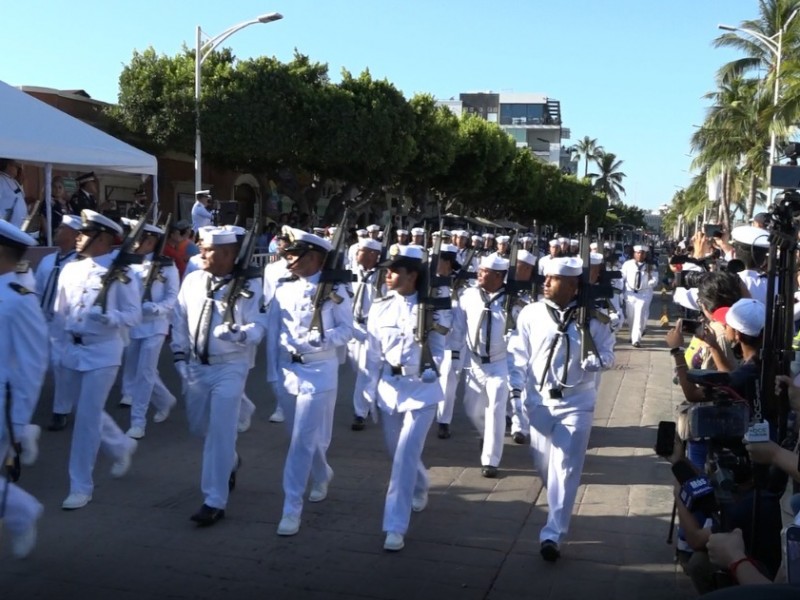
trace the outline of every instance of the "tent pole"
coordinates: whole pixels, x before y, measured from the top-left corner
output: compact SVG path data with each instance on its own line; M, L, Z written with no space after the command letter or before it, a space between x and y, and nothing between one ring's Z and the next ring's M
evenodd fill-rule
M52 164L48 162L45 166L45 172L44 201L46 209L46 232L47 246L53 246L52 235ZM39 239L42 239L41 230L39 233Z

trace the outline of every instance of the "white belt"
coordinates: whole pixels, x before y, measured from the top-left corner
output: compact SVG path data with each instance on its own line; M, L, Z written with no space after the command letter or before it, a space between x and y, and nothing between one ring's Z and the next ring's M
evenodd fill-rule
M212 365L236 362L242 361L246 362L250 362L250 355L246 352L235 352L218 355L209 356L207 365Z
M312 363L337 358L337 353L335 349L329 349L316 352L297 354L286 351L282 351L282 359L284 362L304 364Z

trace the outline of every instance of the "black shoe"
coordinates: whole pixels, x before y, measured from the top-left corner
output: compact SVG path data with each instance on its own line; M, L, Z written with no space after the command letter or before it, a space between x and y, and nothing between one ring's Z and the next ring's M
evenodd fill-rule
M640 342L635 342L631 345L635 348L640 348L641 346Z
M479 448L482 452L483 444L483 439L482 437L478 439L479 443Z
M506 416L505 420L506 430L506 434L510 434L511 429L512 425L512 421L511 417L507 416Z
M229 488L229 492L231 492L235 489L236 485L237 472L240 468L242 464L242 459L237 453L237 460L236 464L234 468L231 472L229 478L228 486Z
M364 417L359 416L355 416L350 428L354 431L360 431L365 429L366 421Z
M550 540L546 540L541 543L540 552L541 555L544 560L550 562L556 562L560 557L560 552L558 546L554 541Z
M515 432L512 436L513 441L517 444L518 444L522 445L527 443L527 438L524 433L520 432Z
M438 432L437 434L439 439L449 439L451 436L450 425L446 423L440 423L438 426Z
M58 431L62 430L67 427L68 421L68 414L54 413L53 412L50 424L46 427L50 431Z
M210 526L223 519L225 515L224 509L214 508L203 504L198 512L191 516L190 519L195 522L200 526Z
M482 466L481 473L484 478L496 478L498 473L498 468L490 465Z

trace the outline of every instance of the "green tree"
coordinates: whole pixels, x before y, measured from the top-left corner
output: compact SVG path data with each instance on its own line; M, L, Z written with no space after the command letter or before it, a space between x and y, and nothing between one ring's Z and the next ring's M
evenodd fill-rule
M595 189L604 194L612 205L614 205L620 202L620 193L624 194L625 192L622 182L626 174L620 171L623 161L617 159L615 154L602 151L596 156L595 161L599 171L597 174L593 173L587 176L594 179L594 185Z
M573 148L575 159L579 161L582 157L584 161L584 178L588 177L588 166L590 160L595 161L603 151L603 147L597 144L597 139L586 136L576 144Z

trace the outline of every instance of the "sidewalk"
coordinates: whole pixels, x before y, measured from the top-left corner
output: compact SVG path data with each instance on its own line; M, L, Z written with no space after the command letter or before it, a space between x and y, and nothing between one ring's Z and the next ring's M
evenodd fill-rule
M287 440L283 426L268 421L274 402L261 378L262 361L248 380L248 393L258 406L251 430L239 438L243 466L224 521L209 529L196 529L188 518L203 501L199 490L201 443L188 435L182 408L163 424L150 424L128 475L120 480L110 479L108 458L98 459L94 499L87 508L69 513L59 508L68 491L67 461L71 431L42 433L40 462L24 472L23 486L46 505L36 552L26 561L3 560L0 564L0 588L6 598L156 599L175 598L411 599L620 599L678 599L692 596L690 582L673 563L673 548L665 543L672 506L671 476L667 464L652 454L658 420L671 419L678 389L672 385L671 363L655 320L641 350L630 349L625 330L618 335L617 367L603 375L590 448L570 534L558 564L545 563L539 555L538 532L545 520L546 502L527 449L507 440L499 479L481 478L477 437L458 405L451 440L438 440L433 426L424 452L432 483L428 508L413 516L404 551L394 554L383 552L381 523L384 495L390 469L380 428L370 423L364 432L351 432L350 384L342 379L329 458L336 473L326 502L305 505L300 534L288 539L274 534L282 509L281 475ZM120 393L114 388L108 410L126 430L128 413L115 405ZM164 354L161 368L168 386L178 389L169 357ZM46 399L39 406L37 422L46 424L50 406Z

